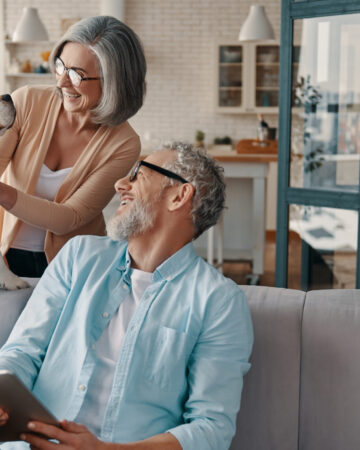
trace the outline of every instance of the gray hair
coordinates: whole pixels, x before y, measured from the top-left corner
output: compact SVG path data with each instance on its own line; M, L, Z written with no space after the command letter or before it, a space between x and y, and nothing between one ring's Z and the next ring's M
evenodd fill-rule
M137 35L125 24L111 16L97 16L81 20L70 27L54 47L50 56L50 62L53 72L55 60L61 53L66 43L73 42L81 44L91 49L97 57L99 63L102 86L102 96L100 102L92 111L92 118L94 123L112 126L121 124L135 114L142 106L146 88L145 82L146 62L141 42Z
M191 213L192 220L195 231L194 239L201 235L205 231L217 223L224 208L225 202L225 184L223 172L223 168L212 158L203 151L199 149L195 149L192 145L179 142L175 142L164 147L168 150L174 150L177 154L177 159L166 163L164 167L178 174L194 186L195 192ZM169 178L168 183L172 185L178 182Z

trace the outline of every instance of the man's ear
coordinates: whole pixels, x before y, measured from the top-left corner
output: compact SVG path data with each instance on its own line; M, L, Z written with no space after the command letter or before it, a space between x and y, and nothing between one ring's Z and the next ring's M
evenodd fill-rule
M174 211L178 210L186 205L192 206L192 201L195 191L194 186L189 183L185 183L180 185L175 188L171 194L168 199L168 211Z

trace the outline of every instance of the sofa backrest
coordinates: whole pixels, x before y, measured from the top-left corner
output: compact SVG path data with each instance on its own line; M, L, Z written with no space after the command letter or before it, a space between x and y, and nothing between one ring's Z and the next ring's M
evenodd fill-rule
M247 297L252 316L254 331L254 345L251 357L251 369L245 377L240 411L238 416L237 433L232 443L231 450L297 450L298 424L300 355L300 340L302 315L305 297L305 293L300 291L256 286L241 286Z
M242 401L237 423L237 431L230 450L359 450L360 443L360 290L330 290L305 293L301 291L255 286L242 286L247 296L253 320L255 338L250 371L245 377Z
M308 292L306 299L303 320L300 399L299 436L299 449L304 450L322 449L331 450L360 450L360 290L328 290Z

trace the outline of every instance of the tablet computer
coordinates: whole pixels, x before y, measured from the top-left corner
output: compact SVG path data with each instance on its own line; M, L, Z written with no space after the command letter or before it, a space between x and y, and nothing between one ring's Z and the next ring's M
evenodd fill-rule
M9 418L6 424L0 427L0 442L12 441L16 441L20 440L19 435L24 432L29 433L29 429L27 427L27 423L31 420L41 421L50 424L59 426L59 422L40 402L26 386L11 372L4 370L0 370L0 407L9 414Z

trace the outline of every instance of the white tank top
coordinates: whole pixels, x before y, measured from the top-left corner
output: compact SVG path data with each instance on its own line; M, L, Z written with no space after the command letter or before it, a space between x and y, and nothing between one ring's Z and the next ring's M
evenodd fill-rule
M55 171L51 170L43 163L40 173L37 185L35 189L34 195L38 197L53 201L55 198L59 188L71 170L71 167L62 169ZM16 236L11 246L13 248L37 252L44 252L44 245L46 230L32 226L26 223L22 223Z

